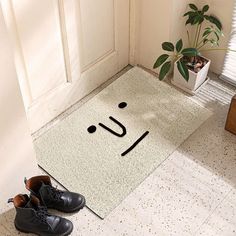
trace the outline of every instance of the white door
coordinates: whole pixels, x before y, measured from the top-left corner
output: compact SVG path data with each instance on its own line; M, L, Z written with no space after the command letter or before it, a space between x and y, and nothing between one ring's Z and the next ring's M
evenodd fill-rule
M16 65L23 98L32 134L59 114L89 93L123 68L128 64L129 48L129 0L11 0L1 0L4 11L5 19L15 47L15 51Z

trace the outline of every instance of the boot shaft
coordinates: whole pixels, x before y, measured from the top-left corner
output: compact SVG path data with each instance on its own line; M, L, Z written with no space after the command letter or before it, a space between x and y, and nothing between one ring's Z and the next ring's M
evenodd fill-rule
M15 226L18 228L23 228L26 230L34 229L37 230L47 230L49 226L49 225L46 220L47 210L47 209L40 206L40 202L37 198L33 196L29 197L28 195L24 195L20 194L11 199L10 198L8 202L13 202L16 210L15 222Z
M31 192L31 194L35 196L40 199L41 203L49 208L55 209L64 212L73 212L78 211L84 207L86 202L84 197L80 194L67 191L62 191L57 189L52 186L50 179L48 176L36 176L29 179L25 179L26 188Z
M40 190L40 189L42 185L42 183L49 186L52 186L51 182L50 177L45 175L43 175L39 176L32 177L29 179L27 181L26 177L24 181L25 183L26 189L29 190L32 194L37 195Z
M16 214L14 223L15 223L16 228L21 229L23 229L30 232L32 229L37 232L42 231L47 231L50 227L50 226L45 219L44 221L40 216L34 209L30 208L16 208Z
M38 235L47 235L64 236L68 235L72 232L73 228L72 223L68 220L58 216L48 214L47 209L45 206L40 205L40 201L34 196L22 195L20 194L9 200L8 202L13 202L16 210L16 214L14 223L16 228L20 231L30 233L34 233Z

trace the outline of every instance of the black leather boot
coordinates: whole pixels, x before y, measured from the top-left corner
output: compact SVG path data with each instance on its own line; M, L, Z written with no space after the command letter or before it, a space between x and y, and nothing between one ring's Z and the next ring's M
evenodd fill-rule
M84 207L85 205L85 198L81 195L80 194L67 191L62 191L57 189L52 186L49 176L36 176L27 180L25 179L26 188L31 192L31 194L35 196L40 199L41 203L51 209L55 209L64 212L69 213L78 211Z
M19 194L13 198L8 200L8 202L13 202L16 209L16 215L14 223L17 230L26 233L33 233L40 236L67 236L72 232L73 228L73 224L68 220L61 217L48 214L46 206L41 206L39 199L38 199L32 195L29 199L28 195L23 195Z

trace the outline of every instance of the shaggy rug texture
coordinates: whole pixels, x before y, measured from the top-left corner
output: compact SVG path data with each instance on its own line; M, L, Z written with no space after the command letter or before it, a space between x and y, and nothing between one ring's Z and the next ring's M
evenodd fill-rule
M211 112L195 103L185 95L141 69L134 67L77 110L34 141L39 165L69 190L81 193L86 197L88 207L102 218L106 216L133 190L149 175L185 140L210 116Z

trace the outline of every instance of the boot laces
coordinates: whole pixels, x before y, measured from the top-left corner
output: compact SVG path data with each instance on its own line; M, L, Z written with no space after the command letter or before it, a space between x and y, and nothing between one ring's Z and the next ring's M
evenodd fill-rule
M59 200L61 198L63 191L60 190L51 186L50 187L50 188L52 195L55 200Z
M37 211L36 214L38 218L39 218L41 222L46 223L47 223L47 216L49 215L47 211L47 208L43 206L39 206Z

